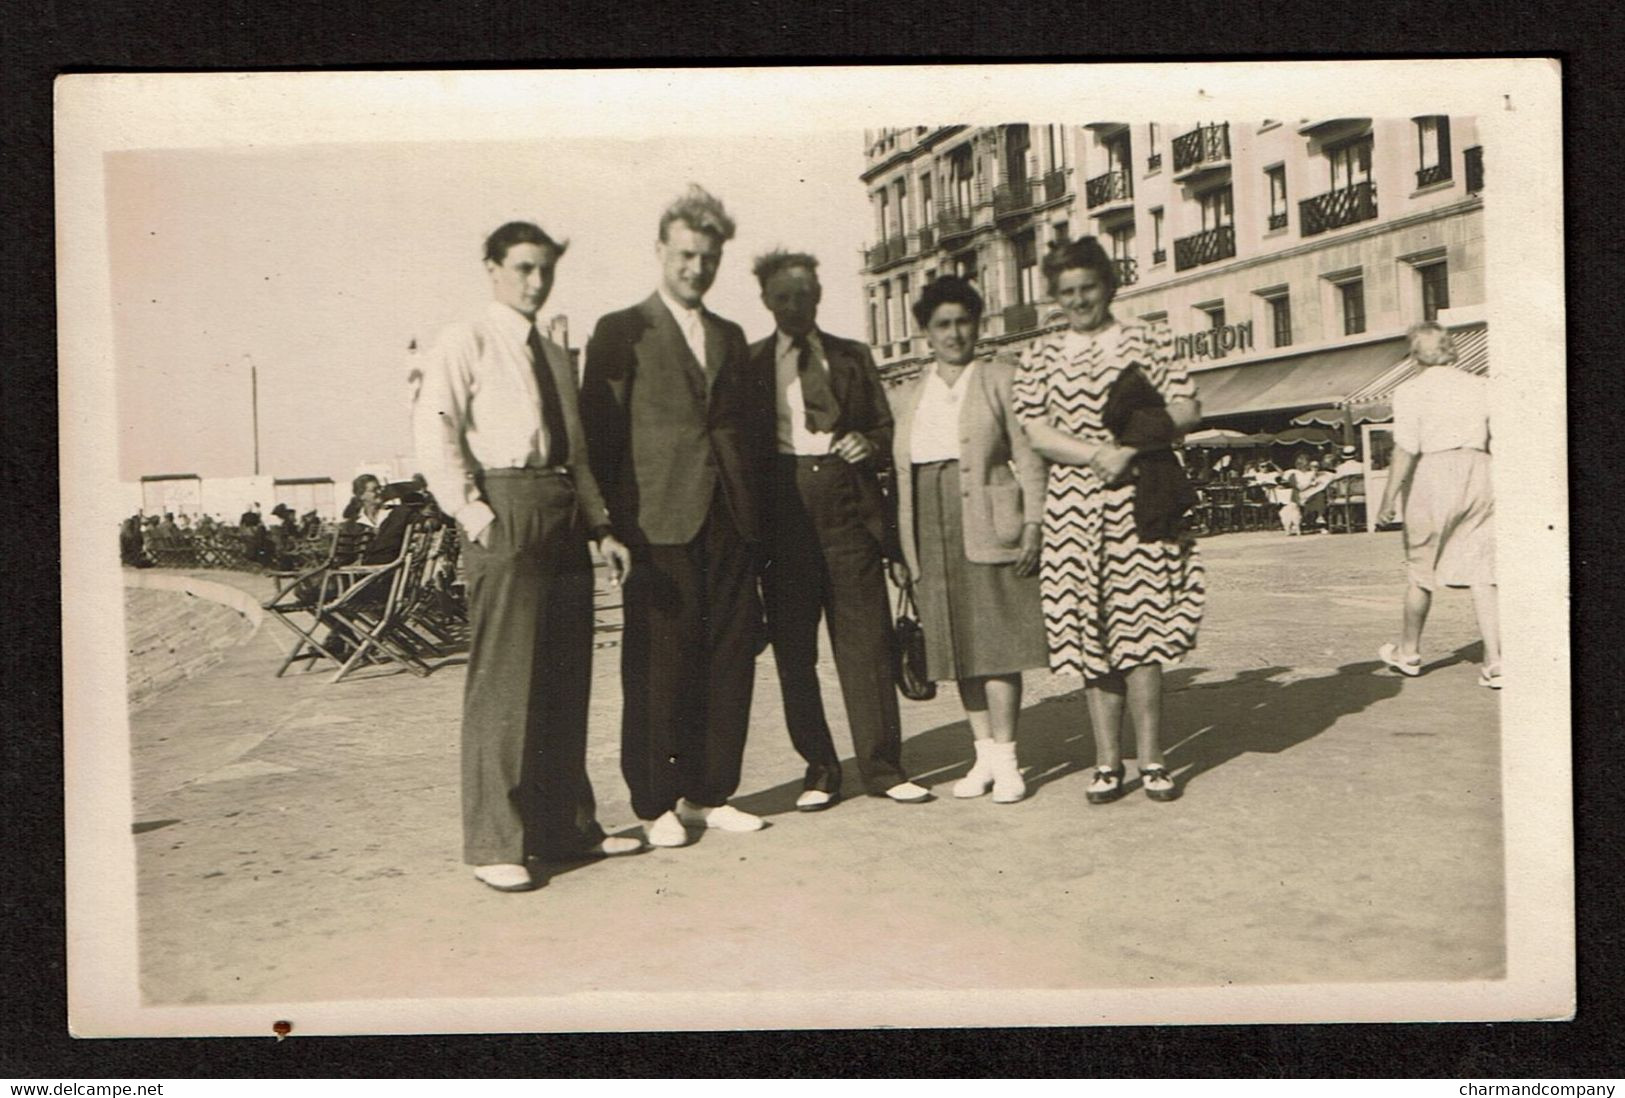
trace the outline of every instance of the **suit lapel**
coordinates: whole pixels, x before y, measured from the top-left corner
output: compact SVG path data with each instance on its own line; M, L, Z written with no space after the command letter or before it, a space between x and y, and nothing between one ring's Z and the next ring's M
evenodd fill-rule
M645 303L645 310L650 320L657 342L657 352L662 360L674 362L684 375L692 392L703 404L706 400L709 381L703 368L696 360L674 316L656 291Z
M848 398L856 371L856 365L851 356L830 337L821 333L820 339L824 352L825 365L829 375L831 389L836 401L842 421L846 421L849 406Z
M726 350L721 326L712 315L702 309L701 314L706 362L702 364L708 392L713 388L724 361Z

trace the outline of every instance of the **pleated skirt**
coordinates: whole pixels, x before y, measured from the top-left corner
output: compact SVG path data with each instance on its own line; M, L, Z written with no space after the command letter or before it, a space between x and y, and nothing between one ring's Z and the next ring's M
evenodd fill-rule
M1495 584L1494 545L1494 505L1489 454L1479 450L1462 448L1421 454L1405 501L1403 533L1407 572L1411 581L1427 591L1439 586L1456 587Z
M957 461L913 466L917 548L921 574L916 586L916 597L926 644L928 675L934 682L1010 674L1047 665L1048 658L1038 576L1019 577L1013 564L980 564L967 561L963 536L961 487Z

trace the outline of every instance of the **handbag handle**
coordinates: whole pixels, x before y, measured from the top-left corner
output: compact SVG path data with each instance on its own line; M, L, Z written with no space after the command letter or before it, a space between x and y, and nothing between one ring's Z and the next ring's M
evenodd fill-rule
M901 618L905 616L917 620L918 614L913 587L912 579L898 589L897 606L894 618Z

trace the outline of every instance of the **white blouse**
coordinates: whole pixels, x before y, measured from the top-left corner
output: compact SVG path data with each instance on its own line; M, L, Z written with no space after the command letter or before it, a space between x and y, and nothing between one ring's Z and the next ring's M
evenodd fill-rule
M1489 447L1489 380L1449 366L1432 366L1398 387L1393 394L1394 446L1416 455L1461 448L1487 451Z
M955 383L951 386L941 379L935 364L928 368L914 416L910 441L910 456L914 465L960 459L960 408L974 381L976 364L972 363L963 369Z

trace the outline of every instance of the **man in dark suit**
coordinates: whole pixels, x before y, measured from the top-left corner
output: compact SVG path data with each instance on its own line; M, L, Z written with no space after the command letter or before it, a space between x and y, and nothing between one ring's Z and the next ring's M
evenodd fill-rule
M867 792L911 804L930 799L930 791L908 780L902 770L900 713L892 676L891 629L883 560L902 560L895 529L889 518L877 472L890 468L893 420L877 369L866 345L819 331L816 321L821 292L814 256L778 251L760 257L754 267L764 303L776 320L776 333L752 347L752 368L774 386L776 439L763 591L789 734L807 765L798 810L824 810L840 796L842 771L823 708L816 668L820 617L826 619L860 774Z
M559 860L636 852L643 843L629 836L607 837L598 825L586 760L593 629L593 571L587 541L595 540L614 584L626 573L630 556L610 529L599 488L593 478L578 411L576 379L565 349L545 338L535 325L565 247L532 222L509 222L485 241L485 266L494 297L479 318L447 327L423 357L422 384L413 413L417 451L428 485L461 528L468 581L471 646L462 717L463 858L481 882L502 892L525 891L537 885L526 862L532 858ZM386 521L376 540L398 537Z
M592 462L615 531L632 550L633 565L624 598L622 767L634 808L653 846L683 846L688 825L743 832L761 828L763 821L726 803L737 789L748 722L761 613L756 584L764 469L771 448L771 392L751 374L744 332L701 306L735 225L718 200L695 185L663 214L659 226L660 286L645 302L601 318L587 346L581 404Z

